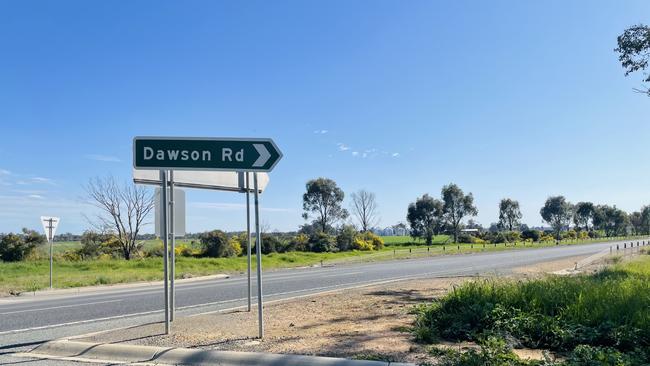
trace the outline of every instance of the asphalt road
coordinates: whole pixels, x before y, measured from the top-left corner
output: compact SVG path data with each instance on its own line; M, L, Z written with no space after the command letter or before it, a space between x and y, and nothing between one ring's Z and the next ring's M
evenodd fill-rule
M162 286L143 285L129 288L112 288L69 294L59 294L0 299L0 364L3 349L14 351L26 347L31 343L88 332L110 329L115 327L163 320L163 293ZM477 274L489 272L506 273L512 268L570 257L594 254L617 244L610 242L603 243L459 255L437 256L414 259L299 269L278 270L265 273L263 277L264 301L271 301L326 291L400 279ZM187 315L236 307L246 305L246 275L236 275L226 279L202 280L176 284L177 315ZM253 295L257 291L253 285Z

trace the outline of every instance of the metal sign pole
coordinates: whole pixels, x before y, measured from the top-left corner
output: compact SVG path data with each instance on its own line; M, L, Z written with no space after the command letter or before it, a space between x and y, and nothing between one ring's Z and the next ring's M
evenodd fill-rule
M254 172L254 185L255 215L256 237L256 248L257 270L257 276L258 284L257 288L258 292L258 314L259 334L259 338L263 338L264 334L263 313L263 300L262 281L261 256L262 252L261 250L262 242L260 229L259 212L259 198L257 172Z
M49 231L48 239L50 246L49 251L50 257L49 278L49 286L51 290L53 287L53 276L52 272L53 264L53 237L52 233L53 225L53 220L51 217L48 221L48 233Z
M169 334L170 330L169 307L168 268L169 251L168 242L168 215L167 211L168 207L167 194L168 182L167 175L167 171L161 169L160 173L161 185L162 183L161 192L161 203L160 207L161 211L161 227L160 236L163 241L164 251L163 249L164 278L164 286L165 330L165 334Z
M251 236L250 209L250 195L249 172L246 172L245 184L246 194L246 202L247 240L247 260L248 300L248 312L252 311L251 310L252 294L251 285L251 260L252 254L251 243L252 245Z
M174 170L169 170L169 195L170 199L169 204L169 220L171 247L171 257L170 280L170 321L173 322L175 315L175 243L175 210L174 187Z

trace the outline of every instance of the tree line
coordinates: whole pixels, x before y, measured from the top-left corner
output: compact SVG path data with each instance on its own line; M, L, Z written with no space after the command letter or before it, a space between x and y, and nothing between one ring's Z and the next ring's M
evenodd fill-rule
M408 205L406 216L411 236L422 239L430 245L436 235L447 234L456 242L507 242L523 240L540 241L635 234L650 234L650 205L629 214L615 206L599 205L589 202L569 203L564 196L550 196L539 211L543 220L551 228L543 231L531 229L521 222L522 216L518 200L507 198L500 200L498 221L486 229L472 219L479 213L472 193L465 193L457 184L451 183L442 187L439 198L425 194ZM334 180L322 177L307 181L302 198L304 224L294 233L262 233L262 250L264 254L293 251L332 252L352 250L381 250L384 246L383 240L370 231L380 221L376 195L363 189L352 193L349 208L344 207L345 194ZM151 238L154 234L140 234L141 229L154 204L153 193L146 189L132 184L119 185L111 178L91 180L86 189L90 200L99 209L96 218L90 218L91 228L80 236L81 248L65 253L66 259L77 260L108 257L130 259L134 257L163 256L162 246L143 249L143 238ZM197 257L224 257L244 255L249 241L245 233L227 233L217 230L192 235L190 245L180 244L176 249L178 255ZM25 228L21 234L0 234L0 260L13 261L27 259L36 247L45 243L44 236Z
M628 214L615 206L595 204L591 202L579 202L574 205L563 196L550 196L540 210L541 219L551 227L548 231L532 230L521 222L522 217L519 202L510 198L504 198L499 203L499 220L486 230L470 218L478 214L472 193L465 194L456 184L451 183L442 188L440 199L425 194L409 205L407 211L407 220L411 229L411 237L424 239L430 245L435 235L450 234L455 242L474 242L482 240L497 242L525 240L538 241L585 238L610 237L614 236L650 234L650 206L644 206L640 210ZM464 219L469 219L467 224L462 223Z

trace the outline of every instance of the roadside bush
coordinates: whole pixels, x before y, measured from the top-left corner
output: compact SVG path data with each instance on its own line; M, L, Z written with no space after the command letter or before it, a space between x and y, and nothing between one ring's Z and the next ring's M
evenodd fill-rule
M339 251L346 251L351 250L354 245L355 238L358 233L356 229L351 225L344 225L340 230L336 238L336 244Z
M237 236L233 236L233 237L229 239L229 243L233 250L235 256L241 256L243 253L243 249L240 240L241 239Z
M521 236L520 232L516 231L509 231L505 233L507 241L510 242L516 242L521 241Z
M647 362L650 358L646 353L641 350L631 352L623 353L613 348L607 347L594 347L587 345L578 345L571 353L567 360L562 364L568 366L599 365L647 365Z
M268 234L262 234L261 238L262 242L261 252L264 254L268 254L276 252L284 252L284 247L282 243L276 236ZM256 251L256 245L252 248Z
M57 257L63 260L71 262L74 262L83 260L83 259L78 252L79 251L73 250L67 250L58 256L54 256Z
M235 249L225 233L220 230L213 230L215 231L206 232L199 235L200 241L203 248L203 255L210 257L231 257L237 255Z
M375 250L379 250L384 248L384 241L381 237L369 231L368 232L362 233L360 234L364 240L369 241L372 243L374 251Z
M370 232L366 232L364 233L360 233L355 236L351 249L365 251L375 250L379 250L383 248L384 244L383 240L378 236Z
M35 231L24 228L21 234L14 234L12 233L0 235L0 260L8 262L21 261L31 254L37 246L42 245L46 243L46 237L39 234Z
M289 251L307 251L309 248L309 237L305 234L301 233L291 238L289 242Z
M532 365L531 363L519 359L512 351L505 341L496 337L490 337L482 342L480 350L473 349L469 349L465 352L459 351L452 349L433 348L430 353L438 358L436 365L441 366L522 366Z
M477 237L473 237L473 243L476 244L483 244L488 242L482 239Z
M175 254L178 258L178 256L187 257L192 257L193 255L193 249L185 244L181 244L175 247Z
M502 231L504 232L492 233L491 232L490 238L490 242L493 243L513 243L521 240L521 236L518 231Z
M589 234L585 231L582 231L578 232L577 238L581 240L584 240L589 238Z
M562 238L564 239L568 239L573 240L577 239L578 235L576 231L574 230L568 230L562 234Z
M463 233L459 235L458 240L459 243L472 243L474 242L474 238L472 235L465 233Z
M103 254L107 254L116 257L121 257L121 249L116 236L112 234L100 233L92 231L86 231L82 234L81 241L81 248L76 250L76 254L82 259L86 259L95 258Z
M593 239L596 238L600 238L605 237L605 232L602 230L593 230L588 232L589 237Z
M650 260L644 259L595 274L570 277L551 277L524 282L504 281L476 281L465 284L434 303L419 308L415 330L416 338L424 342L431 343L441 339L453 341L473 341L480 342L492 336L508 339L526 347L573 353L576 360L599 360L603 363L577 362L567 365L641 365L650 362L649 353L643 350L650 349L650 318L646 310L650 305L650 297L638 295L650 293ZM622 363L609 363L605 361L621 356Z
M164 254L164 248L163 244L158 244L146 250L145 250L143 254L143 257L147 258L158 257L162 257ZM108 256L105 254L103 254L99 256Z
M542 236L542 232L538 230L534 230L528 229L530 230L524 230L521 234L521 238L525 240L530 239L534 242L538 242Z
M555 238L551 235L545 234L541 236L539 241L542 242L554 242L555 240Z
M320 232L310 237L310 250L313 252L334 252L337 250L335 238L330 235L323 232Z
M356 250L365 251L370 251L374 249L374 247L371 241L366 240L360 236L356 236L358 237L355 237L353 242L352 249Z

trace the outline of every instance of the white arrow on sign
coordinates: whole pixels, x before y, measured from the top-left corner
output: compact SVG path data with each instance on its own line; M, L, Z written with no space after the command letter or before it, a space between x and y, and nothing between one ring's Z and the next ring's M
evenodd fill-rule
M271 155L265 145L261 144L253 144L254 147L260 155L257 160L253 163L252 167L260 167L264 165L269 159Z
M48 241L52 240L55 234L59 221L60 221L58 217L53 217L41 216L41 221Z

